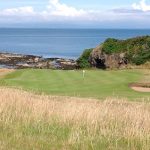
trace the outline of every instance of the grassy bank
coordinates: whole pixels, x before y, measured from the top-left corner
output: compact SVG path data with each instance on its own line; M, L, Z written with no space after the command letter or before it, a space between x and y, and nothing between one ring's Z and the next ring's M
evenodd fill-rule
M54 95L63 95L79 97L91 97L100 99L104 99L107 97L114 97L123 98L125 97L131 99L145 98L146 100L149 96L150 98L150 93L142 93L136 92L129 88L129 83L140 81L143 77L144 72L139 70L130 70L110 71L90 70L86 71L85 76L85 78L83 78L82 73L82 71L70 71L48 70L41 70L28 69L24 70L18 70L8 75L3 79L0 80L0 84L3 85L11 86L16 87L20 87L26 90L37 92ZM148 76L146 77L150 79L150 75L146 75Z
M65 97L43 96L37 96L23 91L1 88L0 91L0 147L1 150L34 150L32 149L41 150L55 150L59 149L84 150L109 150L107 149L116 150L149 150L150 144L150 103L140 102L128 102L121 99L118 100L114 99L108 99L104 101L100 101L94 100L77 98Z

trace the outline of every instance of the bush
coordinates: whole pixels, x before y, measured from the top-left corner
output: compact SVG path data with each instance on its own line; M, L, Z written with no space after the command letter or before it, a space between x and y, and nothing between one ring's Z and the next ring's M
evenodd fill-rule
M82 55L81 55L77 61L79 67L82 68L90 68L91 66L89 62L89 58L91 53L93 49L87 49L85 50L84 51Z
M145 52L142 51L137 54L137 56L133 57L132 62L137 65L140 65L146 63L148 61L150 61L150 50Z
M123 41L120 41L116 39L110 38L109 38L104 42L103 46L103 50L106 54L110 54L122 51L122 50L126 49L125 45Z
M104 42L103 47L103 52L107 53L105 54L121 53L125 53L126 55L127 60L131 63L138 65L144 64L145 62L150 61L150 36L141 36L143 37L138 37L125 40L119 40L111 38L109 38Z

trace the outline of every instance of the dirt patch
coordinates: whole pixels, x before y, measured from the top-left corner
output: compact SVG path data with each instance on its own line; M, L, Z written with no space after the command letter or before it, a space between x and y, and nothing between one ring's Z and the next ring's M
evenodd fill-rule
M132 89L139 92L150 92L150 83L133 83L129 85L131 89Z

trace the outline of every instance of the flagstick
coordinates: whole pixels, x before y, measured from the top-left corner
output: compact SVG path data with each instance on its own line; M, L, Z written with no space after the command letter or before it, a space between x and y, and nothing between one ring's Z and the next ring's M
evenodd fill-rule
M85 70L83 70L83 80L85 77Z

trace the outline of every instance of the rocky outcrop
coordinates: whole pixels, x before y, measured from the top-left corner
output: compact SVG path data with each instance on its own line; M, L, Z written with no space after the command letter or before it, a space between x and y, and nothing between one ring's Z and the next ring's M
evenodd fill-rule
M71 59L67 59L53 58L44 58L39 56L29 55L12 54L10 53L0 53L0 67L3 68L13 68L18 69L31 68L48 69L62 69L69 70L76 69L77 67L76 61Z
M90 63L92 67L100 68L105 69L106 67L105 63L106 59L105 61L105 56L102 51L102 46L101 45L99 46L94 49L93 50L90 55L89 60Z
M85 50L81 56L79 58L78 64L83 68L90 67L94 67L102 69L111 68L109 69L126 68L128 64L133 65L142 65L147 63L150 62L150 36L140 36L142 37L137 37L124 40L122 40L111 38L106 39L103 43L90 51L89 50L87 51Z
M125 53L120 53L110 54L106 54L106 53L102 51L102 45L99 46L94 49L93 50L91 54L90 53L89 61L92 67L101 68L99 69L103 69L110 68L108 69L121 68L125 68L128 62L125 56Z

